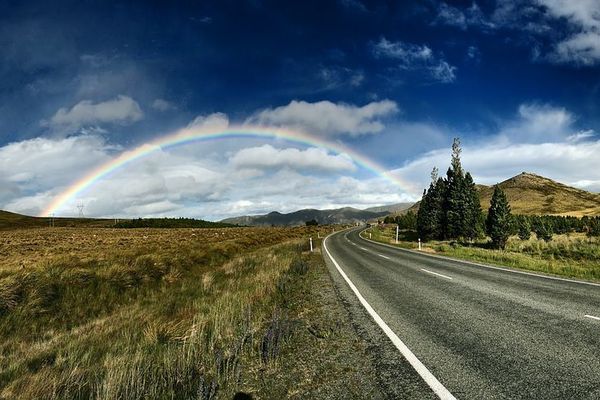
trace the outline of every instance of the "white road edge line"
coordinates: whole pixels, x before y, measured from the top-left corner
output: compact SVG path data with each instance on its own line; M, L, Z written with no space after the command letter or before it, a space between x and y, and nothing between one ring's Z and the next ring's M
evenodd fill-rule
M596 320L600 320L600 317L598 317L590 315L585 315L585 317Z
M377 253L377 255L383 258L390 260L391 258L387 256L380 254Z
M368 239L359 234L363 231L358 234L361 239L374 244L391 248L410 253L417 254L422 256L454 262L463 263L475 266L518 274L527 275L535 277L553 280L600 287L600 283L589 282L553 276L537 274L535 273L502 267L483 264L451 257L435 255L426 253L416 250L407 249L396 246L394 246Z
M357 288L345 273L337 262L332 256L328 249L326 243L329 236L323 240L323 247L326 253L340 274L360 301L363 306L396 347L421 377L440 399L445 400L457 400L430 371L425 366L400 339L359 292Z
M425 269L421 268L421 271L423 271L427 273L431 274L444 278L451 280L454 278L438 273Z

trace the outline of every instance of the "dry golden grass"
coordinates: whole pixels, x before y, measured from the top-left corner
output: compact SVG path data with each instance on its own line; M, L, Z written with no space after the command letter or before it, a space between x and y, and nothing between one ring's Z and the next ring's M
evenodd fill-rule
M292 330L280 309L296 280L305 273L307 238L320 230L322 236L332 228L303 227L292 228L168 229L36 229L1 232L0 315L0 399L77 399L214 398L218 394L231 397L237 387L245 365L271 365L276 362L281 347Z

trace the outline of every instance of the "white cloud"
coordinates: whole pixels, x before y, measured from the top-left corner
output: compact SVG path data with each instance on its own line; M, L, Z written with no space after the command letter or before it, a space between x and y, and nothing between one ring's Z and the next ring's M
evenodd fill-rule
M353 176L365 173L346 156L333 154L317 148L275 148L269 145L245 147L250 142L236 140L210 143L193 143L183 147L161 149L105 176L67 202L57 214L61 216L78 215L77 204L83 202L85 216L110 217L185 216L198 218L219 219L244 213L260 213L274 210L289 211L307 207L339 207L351 205L373 206L408 198L398 188L376 177L371 184ZM76 135L65 138L33 139L0 147L0 208L37 216L60 193L101 165L112 159L122 150L107 143L102 137L89 135ZM195 123L211 125L211 121L225 121L225 116L219 114L200 118Z
M442 83L452 83L456 78L455 72L457 68L451 65L441 57L436 57L431 49L426 45L419 45L400 41L394 42L388 40L383 37L376 43L372 44L372 51L375 57L393 60L395 68L404 71L413 71L426 74L429 78Z
M574 35L565 40L560 42L556 45L554 53L550 55L550 59L562 63L572 63L580 65L595 65L600 62L600 32L591 31L579 33Z
M427 62L433 59L433 52L427 45L419 45L398 41L400 42L393 42L389 41L385 38L381 38L378 42L373 45L373 53L378 57L385 57L397 59L408 66L416 62Z
M560 63L573 63L577 65L597 65L600 61L600 2L596 0L537 0L537 3L546 9L548 15L556 19L566 19L571 25L571 27L575 32L555 45L554 51L549 56L550 60Z
M256 113L247 120L246 124L259 124L281 126L300 129L309 133L334 136L333 135L347 134L353 136L376 133L383 130L384 124L380 119L398 113L398 108L395 102L387 100L372 102L363 106L358 106L341 103L333 103L329 101L321 101L313 103L294 100L287 105L263 110Z
M154 100L152 104L152 108L162 112L168 111L176 109L175 105L168 101L160 98L158 98Z
M38 184L50 187L60 184L64 176L76 174L110 158L110 155L120 148L107 144L100 136L81 135L60 139L38 138L8 144L0 148L0 166L1 176L8 181L17 183L25 188L31 187L36 188Z
M514 121L508 123L501 133L510 137L514 140L527 141L546 141L558 139L562 139L571 134L573 130L572 126L576 119L572 113L562 107L556 107L546 104L532 104L521 104L518 109L518 118Z
M458 27L465 30L470 26L474 26L486 28L494 28L495 26L491 21L487 20L479 6L474 2L467 9L461 9L451 6L446 3L442 2L439 6L435 20L432 22L435 24L443 24Z
M438 81L444 83L449 83L453 82L456 78L455 71L456 71L456 67L450 65L445 61L440 61L439 64L430 67L431 75Z
M324 85L323 89L328 90L334 89L346 86L354 87L355 88L361 86L365 78L364 73L359 70L354 70L344 67L322 67L318 72L318 78L323 81Z
M326 150L318 148L309 148L305 150L300 150L295 148L277 149L268 144L262 146L243 149L238 152L230 158L230 161L236 169L244 168L269 169L287 167L295 169L309 169L321 171L355 171L356 167L350 158L344 155L335 155L329 154Z
M531 172L557 180L564 183L590 189L581 183L585 181L600 181L600 158L596 155L600 154L600 141L577 143L554 142L550 143L514 143L492 144L479 143L463 146L462 159L465 169L472 172L476 182L489 185L497 183L524 171ZM428 183L428 176L433 166L437 166L441 171L445 171L450 161L450 149L439 149L427 153L393 172L394 174L424 188Z
M218 130L227 129L229 125L229 119L227 115L223 113L213 113L213 114L197 116L194 120L189 123L187 127L189 129L211 129Z
M575 142L579 142L590 138L595 136L595 131L591 129L587 130L583 130L568 136L566 139L567 141L575 143Z
M523 104L518 108L517 117L501 125L497 133L479 140L463 142L462 160L465 168L473 173L476 182L486 184L494 184L525 171L536 173L572 185L594 191L594 182L600 181L600 159L597 155L600 150L600 140L591 140L594 135L594 130L579 131L574 128L575 116L564 108L537 104ZM408 162L392 173L423 189L428 185L429 173L434 166L445 172L450 160L449 144L447 148L432 150Z
M78 103L71 108L60 108L50 120L41 122L41 126L46 126L58 131L68 131L73 132L85 126L107 123L116 123L126 125L143 119L143 113L138 103L128 96L120 95L115 98L104 102L94 103L90 100L84 100Z

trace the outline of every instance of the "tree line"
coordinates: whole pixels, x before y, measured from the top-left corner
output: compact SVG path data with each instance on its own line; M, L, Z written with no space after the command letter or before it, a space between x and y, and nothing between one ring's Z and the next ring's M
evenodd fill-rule
M223 228L236 226L229 224L189 218L137 218L139 219L125 220L120 221L113 226L116 228Z
M480 205L478 193L470 173L463 170L460 158L461 150L459 138L455 138L452 147L452 155L451 164L444 178L438 176L438 169L434 167L431 176L431 182L429 188L425 189L416 218L417 231L423 241L434 239L440 240L463 239L472 240L483 235L483 216Z
M452 147L452 161L445 178L439 177L437 167L432 170L430 187L424 190L423 197L414 224L421 240L472 240L489 235L493 247L504 248L510 235L517 235L523 240L529 239L533 231L540 240L551 241L554 234L563 234L573 232L584 232L591 236L600 236L600 217L538 216L512 215L506 195L498 185L495 186L487 214L481 211L478 191L469 172L463 170L460 159L461 150L459 138L455 138ZM404 224L407 229L411 229L413 215L395 222Z

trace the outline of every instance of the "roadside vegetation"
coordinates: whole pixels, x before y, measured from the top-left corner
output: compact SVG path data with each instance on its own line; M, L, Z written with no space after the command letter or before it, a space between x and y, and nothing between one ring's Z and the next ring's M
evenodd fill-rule
M547 242L532 235L528 240L521 240L517 235L509 236L504 250L495 249L491 247L487 238L479 239L471 242L438 240L432 240L422 243L422 251L454 258L546 273L562 276L596 281L600 281L600 237L590 237L582 233L554 235L552 240ZM418 249L418 236L415 231L405 230L400 230L398 244L395 243L395 226L390 225L374 226L363 233L363 237L368 238L370 232L372 240L409 249Z
M447 256L554 274L591 280L600 280L600 217L585 217L542 215L535 216L513 215L505 193L499 186L494 186L488 210L481 210L477 190L469 173L463 170L460 159L461 150L459 140L455 139L452 148L452 161L445 178L438 177L437 167L432 170L430 187L424 191L417 215L411 212L395 217L387 217L383 223L367 231L372 239L408 248L417 248L420 238L423 251L439 253ZM400 229L399 242L395 240L396 226Z
M367 354L356 338L334 298L324 298L323 293L334 293L318 249L313 253L308 252L308 237L323 236L331 227L303 227L297 228L159 229L28 229L0 233L0 399L160 399L189 398L200 399L231 398L240 391L261 398L300 397L328 389L352 398L371 397L375 392L369 367L359 361Z

